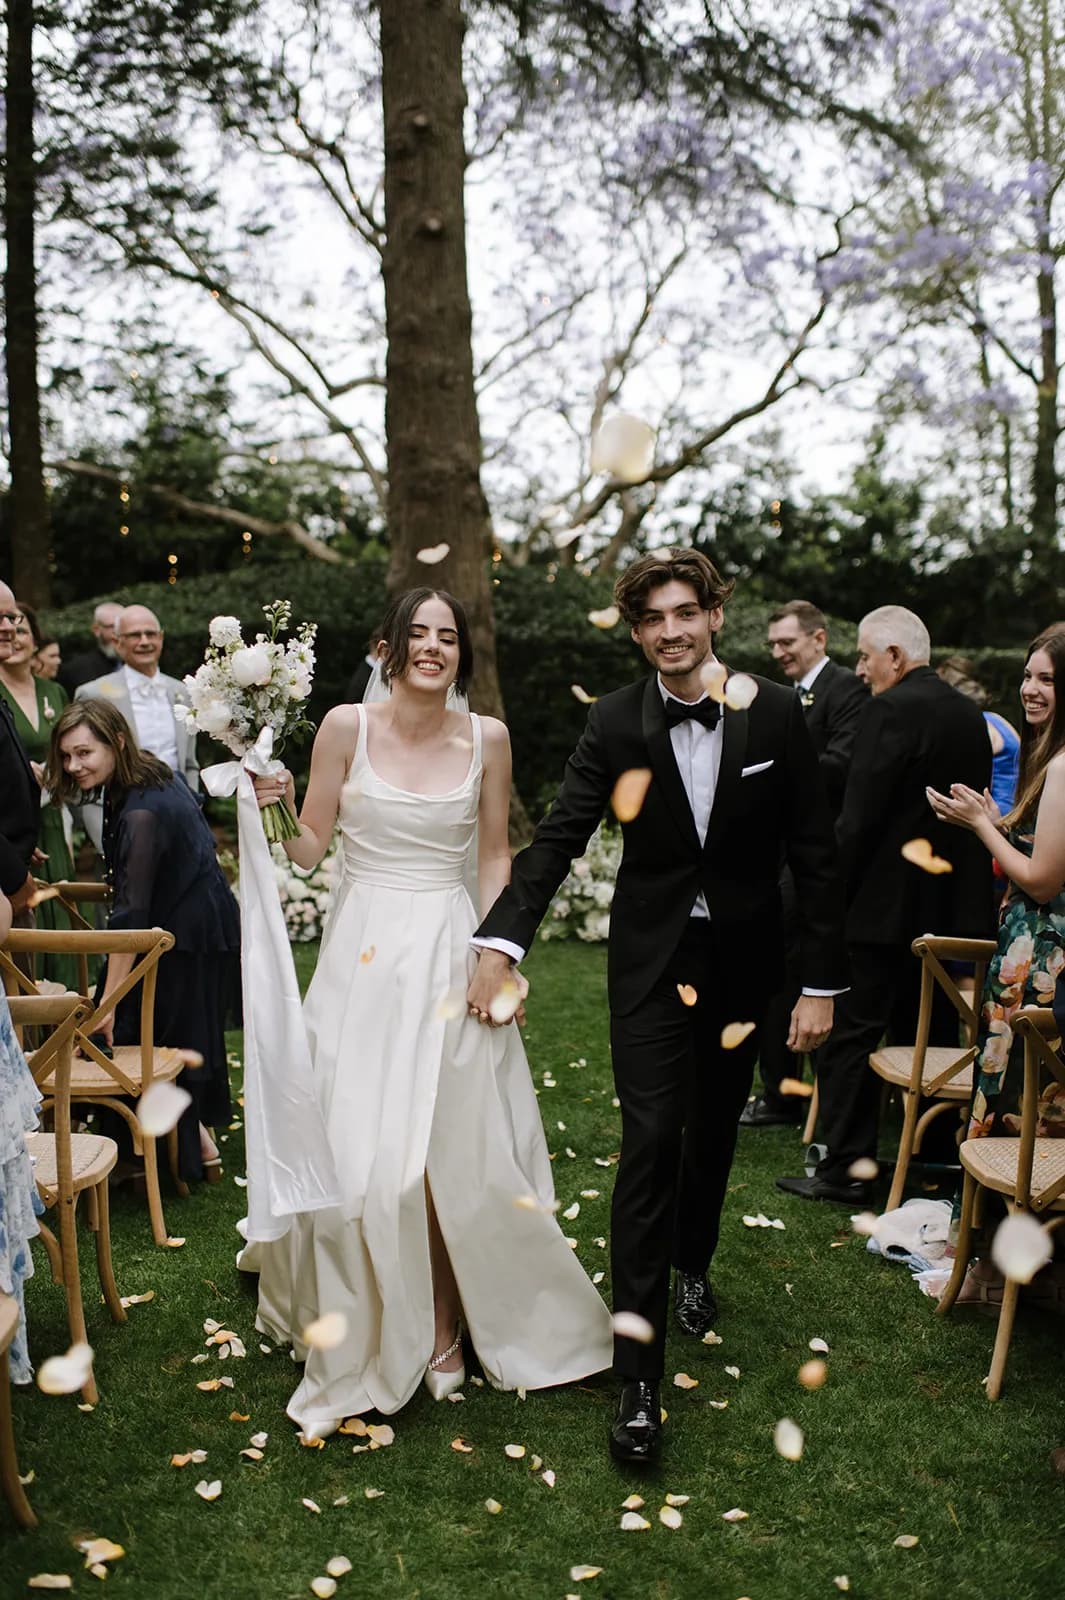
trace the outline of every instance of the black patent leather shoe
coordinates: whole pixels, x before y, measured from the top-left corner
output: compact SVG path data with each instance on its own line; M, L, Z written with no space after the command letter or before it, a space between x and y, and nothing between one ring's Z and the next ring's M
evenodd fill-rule
M675 1274L674 1303L675 1320L680 1329L686 1334L701 1338L712 1329L718 1314L718 1305L706 1275L695 1275L682 1272L678 1269Z
M777 1188L784 1192L806 1199L831 1201L864 1207L870 1203L871 1191L869 1184L861 1182L837 1182L815 1175L803 1177L782 1177L775 1180Z
M777 1110L763 1097L759 1096L748 1101L739 1119L740 1127L795 1126L799 1126L802 1117L789 1110Z
M622 1388L617 1415L611 1429L609 1445L611 1455L617 1461L638 1465L653 1462L659 1453L661 1437L661 1410L658 1384L634 1380L625 1382Z

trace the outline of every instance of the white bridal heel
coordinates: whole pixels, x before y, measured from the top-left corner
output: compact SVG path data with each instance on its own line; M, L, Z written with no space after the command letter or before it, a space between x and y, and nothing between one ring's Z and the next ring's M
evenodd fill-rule
M443 1363L451 1359L461 1347L461 1326L455 1339L449 1347L431 1359L425 1370L424 1381L429 1392L436 1401L441 1401L464 1385L466 1377L464 1363L457 1370L445 1372L438 1370Z

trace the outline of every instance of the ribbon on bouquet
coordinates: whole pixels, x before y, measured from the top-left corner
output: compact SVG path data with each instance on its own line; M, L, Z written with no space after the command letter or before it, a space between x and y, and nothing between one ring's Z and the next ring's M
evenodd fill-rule
M273 776L283 770L282 763L272 758L273 730L265 726L252 747L239 759L208 767L200 773L206 790L215 798L236 794L240 867L239 892L242 926L242 985L244 1020L244 1109L248 1187L247 1240L264 1242L284 1237L296 1215L338 1204L338 1186L325 1124L314 1090L312 1063L294 962L276 884L275 867L263 828L251 775Z

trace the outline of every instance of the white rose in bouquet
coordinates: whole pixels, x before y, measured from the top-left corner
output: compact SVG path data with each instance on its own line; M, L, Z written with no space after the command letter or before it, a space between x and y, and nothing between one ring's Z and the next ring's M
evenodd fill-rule
M273 666L268 649L263 642L237 649L230 658L229 667L233 679L239 687L265 686L271 681Z
M209 735L214 736L222 734L231 726L232 716L230 709L221 698L206 698L196 709L196 723L198 728Z
M240 620L232 616L218 616L211 620L209 627L209 633L210 643L217 648L223 649L232 644L242 644L242 638Z

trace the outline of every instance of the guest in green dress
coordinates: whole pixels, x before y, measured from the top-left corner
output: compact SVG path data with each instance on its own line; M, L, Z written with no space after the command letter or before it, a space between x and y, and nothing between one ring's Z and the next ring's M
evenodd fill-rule
M52 726L69 699L58 682L36 677L32 668L40 634L35 613L20 603L20 616L15 626L15 646L7 660L0 664L0 691L12 710L16 732L38 777L50 750ZM69 840L70 816L66 808L49 800L42 805L38 847L47 859L32 864L33 875L49 883L73 878L74 868ZM77 969L74 957L47 956L41 976L69 987L76 985ZM35 911L35 923L41 929L69 929L71 924L67 911L57 900L43 901Z

